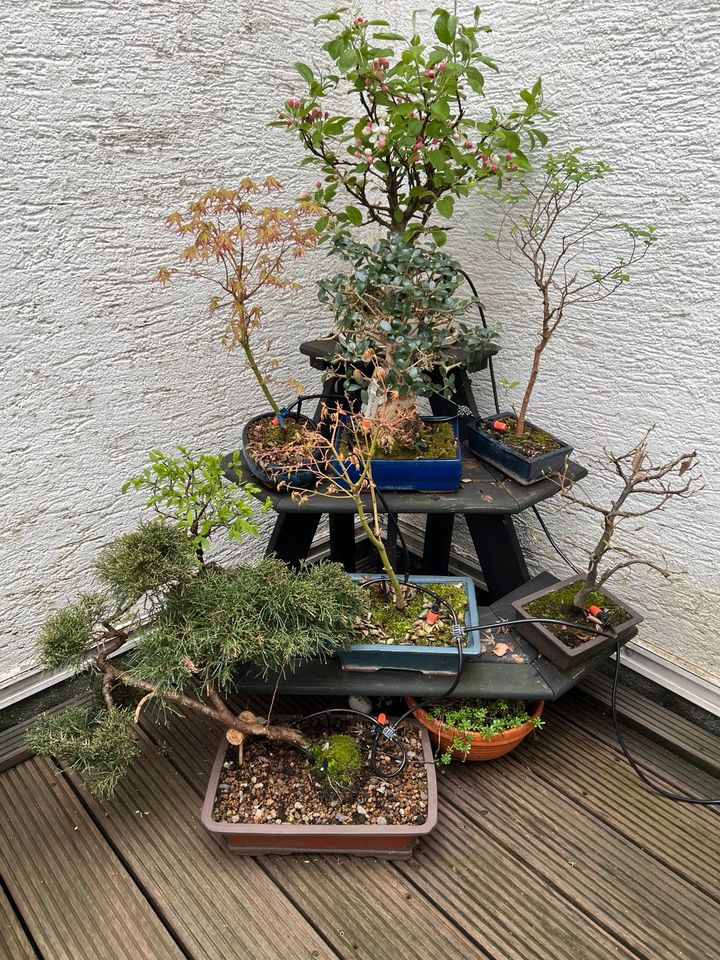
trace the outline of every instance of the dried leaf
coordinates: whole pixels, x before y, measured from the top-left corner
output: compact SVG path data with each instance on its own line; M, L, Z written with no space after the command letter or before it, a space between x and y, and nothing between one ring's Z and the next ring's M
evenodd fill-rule
M522 655L518 654L514 654L511 658L513 662L518 663L525 663L526 661L524 657Z
M505 643L496 644L493 650L494 655L501 657L505 655L508 651L508 645Z

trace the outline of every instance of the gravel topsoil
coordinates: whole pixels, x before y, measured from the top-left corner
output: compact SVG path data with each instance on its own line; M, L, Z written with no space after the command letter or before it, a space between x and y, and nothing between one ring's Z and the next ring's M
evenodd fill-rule
M399 736L407 751L408 762L402 773L393 779L384 779L371 771L366 762L358 780L350 792L340 796L314 777L309 761L302 753L287 744L254 738L245 745L243 766L238 766L237 750L229 746L213 809L213 819L221 822L259 824L281 823L326 825L401 824L421 824L427 820L428 788L420 733L413 723L403 723L399 729ZM357 737L365 762L369 757L372 741L372 725L357 718L335 716L298 724L299 728L310 738L320 741L330 733L345 733ZM393 744L382 740L378 750L378 764L391 771L397 767L399 754Z

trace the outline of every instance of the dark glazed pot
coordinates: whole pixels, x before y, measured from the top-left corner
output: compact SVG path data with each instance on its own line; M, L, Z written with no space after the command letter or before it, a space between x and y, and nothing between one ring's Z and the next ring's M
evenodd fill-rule
M271 411L254 417L245 424L242 435L242 454L248 469L252 476L264 486L271 489L276 489L283 486L302 487L313 487L317 481L316 472L301 466L291 468L281 463L263 467L253 458L248 449L250 427L261 420L272 419L275 415ZM286 415L285 419L302 420L314 428L315 422L303 414L293 412Z
M591 639L574 648L568 646L542 623L529 622L515 626L517 630L543 655L562 670L567 671L576 665L582 663L601 651L614 645L615 641L602 636ZM644 618L627 604L603 587L601 591L610 603L621 608L628 613L628 619L616 627L617 636L622 644L636 634L635 628ZM573 583L581 583L576 577L570 577L549 587L513 601L512 605L519 617L528 618L534 616L525 609L528 604Z
M561 445L556 449L533 457L528 457L504 443L499 439L469 422L467 428L467 443L470 449L475 455L501 470L513 479L524 485L529 485L550 476L554 473L563 473L572 450L572 446L544 431L552 439ZM496 420L502 420L514 415L505 411L504 413L481 419L484 425L489 425ZM527 421L527 426L536 430L542 429Z

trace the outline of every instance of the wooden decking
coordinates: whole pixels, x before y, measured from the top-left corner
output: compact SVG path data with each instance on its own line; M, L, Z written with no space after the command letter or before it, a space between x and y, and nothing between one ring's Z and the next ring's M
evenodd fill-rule
M720 954L720 820L715 810L672 803L646 791L617 749L606 706L607 682L599 678L545 708L546 729L509 756L493 763L454 765L440 775L440 825L409 862L397 863L336 857L238 858L226 854L199 824L199 808L219 732L208 723L178 716L168 728L143 721L143 756L112 802L101 804L86 795L79 780L49 760L29 759L0 774L0 958L55 960L302 960L385 960L489 958L501 960L707 960ZM720 748L717 739L634 694L624 697L628 744L666 788L720 797Z

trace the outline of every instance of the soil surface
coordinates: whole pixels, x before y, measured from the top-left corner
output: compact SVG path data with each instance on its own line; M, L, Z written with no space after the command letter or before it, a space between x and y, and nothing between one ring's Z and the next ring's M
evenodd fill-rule
M595 637L594 627L572 603L580 587L580 580L537 599L523 606L529 615L535 617L548 617L588 626L587 632L576 632L555 624L542 624L548 631L553 633L566 646L572 649L578 648ZM596 605L606 610L613 626L617 627L629 619L631 615L622 608L609 601L602 591L595 591L588 596L587 606Z
M477 428L515 450L530 458L559 449L564 445L545 432L526 425L523 435L519 437L515 436L514 431L517 421L515 417L504 417L488 422L479 421L475 424ZM507 424L507 430L495 429L491 424L498 421Z
M273 424L273 414L268 414L267 418L256 421L248 428L247 452L258 465L270 473L279 468L300 467L308 462L308 448L306 438L307 431L314 429L305 421L286 417L283 426Z
M456 643L452 636L452 615L443 603L439 608L437 621L433 624L429 623L427 617L433 602L433 598L409 585L402 588L407 607L403 610L398 610L394 603L392 590L386 580L364 588L369 600L365 615L357 621L357 634L353 643L406 644L434 647L455 647ZM468 605L465 589L462 584L446 583L422 584L451 604L460 622L462 622Z
M298 724L299 728L309 737L320 742L331 733L350 734L358 739L364 762L359 778L350 790L338 793L315 777L309 760L298 750L284 743L255 738L245 745L243 766L238 766L237 750L229 746L213 809L213 819L222 822L256 824L276 824L285 823L318 825L419 824L427 820L428 790L420 733L412 723L403 723L399 729L399 736L407 752L407 764L401 775L387 780L372 771L368 765L372 742L372 724L351 716L331 715ZM391 772L397 767L401 755L393 743L383 740L377 754L378 766Z

